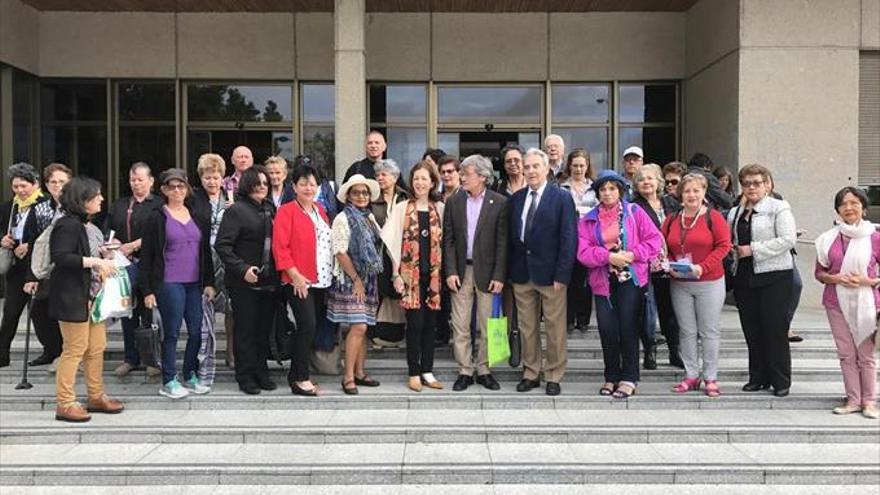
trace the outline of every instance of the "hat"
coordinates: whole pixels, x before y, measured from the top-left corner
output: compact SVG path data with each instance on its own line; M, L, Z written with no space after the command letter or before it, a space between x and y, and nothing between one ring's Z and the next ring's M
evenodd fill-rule
M172 168L166 170L161 173L160 177L160 181L161 185L167 185L170 181L175 180L180 181L184 183L188 183L186 173L182 169L176 168Z
M629 147L624 151L622 156L625 157L630 154L634 154L640 157L640 158L644 158L644 154L642 148L641 148L637 146L633 146Z
M608 182L617 182L624 191L627 186L627 181L619 174L613 170L602 170L599 174L596 180L593 181L590 187L593 191L598 192L603 185Z
M359 184L366 185L370 191L371 201L375 201L379 198L380 192L380 188L376 180L368 179L361 174L355 174L348 179L341 187L337 193L337 198L340 202L345 203L347 199L349 189L354 186Z

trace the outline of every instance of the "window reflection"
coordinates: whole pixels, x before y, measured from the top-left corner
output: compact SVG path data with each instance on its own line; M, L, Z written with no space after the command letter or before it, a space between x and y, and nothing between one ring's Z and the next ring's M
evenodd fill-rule
M370 121L376 123L426 123L426 87L422 85L371 85L370 90Z
M552 119L554 124L575 123L608 123L610 119L609 89L608 85L554 85L552 87Z
M75 83L59 82L44 82L41 86L41 113L43 121L102 121L106 119L106 86L103 82L79 82Z
M270 85L189 85L187 93L188 99L188 114L190 120L207 121L280 122L291 122L291 87Z
M107 136L106 127L98 126L45 126L42 132L42 160L46 163L57 161L70 165L77 175L84 175L97 180L106 187L107 181Z
M623 150L631 146L638 146L642 148L645 154L644 159L645 163L653 162L662 165L676 159L676 133L674 127L634 127L620 129L618 149Z
M175 127L171 126L119 126L119 159L118 190L121 197L130 193L127 173L123 173L133 162L144 161L150 165L154 175L158 178L158 173L169 168L176 167L175 148Z
M541 111L542 91L540 87L441 87L438 91L438 110L440 123L539 123L541 119Z
M302 86L302 113L304 122L311 122L332 123L335 119L335 92L334 85L330 84L306 84Z
M319 164L323 164L330 179L335 178L335 135L333 126L307 126L303 128L303 153L309 155Z
M424 128L389 128L384 131L388 145L386 153L387 158L394 160L400 168L402 177L406 180L408 180L409 171L420 159L427 146L426 131Z
M560 135L564 141L566 149L566 155L576 148L586 148L590 154L591 162L595 171L602 170L608 168L608 129L605 127L599 127L561 128L553 127L553 133Z
M158 84L126 83L118 85L118 95L119 121L131 120L140 121L175 121L175 89L173 84Z
M648 123L654 123L661 122L674 123L676 115L676 101L675 86L668 84L627 84L619 86L619 118L621 122Z

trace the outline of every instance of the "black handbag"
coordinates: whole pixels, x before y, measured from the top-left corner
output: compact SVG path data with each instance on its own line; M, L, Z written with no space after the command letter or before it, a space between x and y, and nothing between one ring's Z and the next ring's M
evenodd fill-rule
M519 328L514 323L508 333L510 352L510 356L508 362L511 367L515 368L519 368L521 364L522 348Z
M157 368L161 368L161 352L162 332L161 317L157 309L150 310L145 308L140 314L140 319L137 327L134 331L134 335L136 346L140 359L142 365Z

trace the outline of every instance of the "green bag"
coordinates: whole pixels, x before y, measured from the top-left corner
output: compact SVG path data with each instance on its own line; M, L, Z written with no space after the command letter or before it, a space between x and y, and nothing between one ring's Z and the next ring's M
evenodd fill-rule
M510 349L507 330L508 328L507 318L503 315L501 294L494 294L493 301L492 316L488 319L487 324L488 360L491 367L507 362L510 356Z
M130 280L126 269L120 268L111 276L106 278L92 305L90 317L92 322L96 323L112 318L131 317L132 311L132 289Z

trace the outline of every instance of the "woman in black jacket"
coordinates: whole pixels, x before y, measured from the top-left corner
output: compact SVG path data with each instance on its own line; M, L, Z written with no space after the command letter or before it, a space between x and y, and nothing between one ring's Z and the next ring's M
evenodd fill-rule
M278 387L269 377L267 362L269 347L268 330L274 323L279 300L275 292L279 283L272 256L272 225L275 209L267 198L269 182L263 166L255 166L242 173L239 184L238 199L224 214L214 247L225 268L225 284L231 299L236 331L236 337L234 341L235 375L240 389L247 394L258 394L262 390L273 390Z
M142 241L140 266L138 281L147 310L158 307L163 322L162 359L163 384L159 391L160 395L174 399L185 398L189 393L202 394L210 393L210 387L202 383L198 377L198 353L201 345L202 307L202 294L211 299L214 295L214 274L210 248L210 220L199 214L187 199L193 196L184 171L180 169L170 169L163 172L160 179L165 204L162 208L154 210L147 224ZM183 364L183 383L178 382L176 368L177 344L181 325L185 319L188 335Z
M114 261L98 257L103 239L99 229L90 223L91 217L100 211L103 200L98 182L88 178L74 178L64 187L60 202L66 214L57 221L50 236L50 255L54 265L49 297L49 317L58 320L63 338L63 347L56 374L57 420L73 422L84 422L90 419L88 412L119 413L124 409L122 403L104 394L103 377L103 355L106 345L106 328L104 322L92 323L89 317L90 307L101 285L101 280L115 271ZM87 412L76 400L75 383L77 370L82 361L88 394Z

